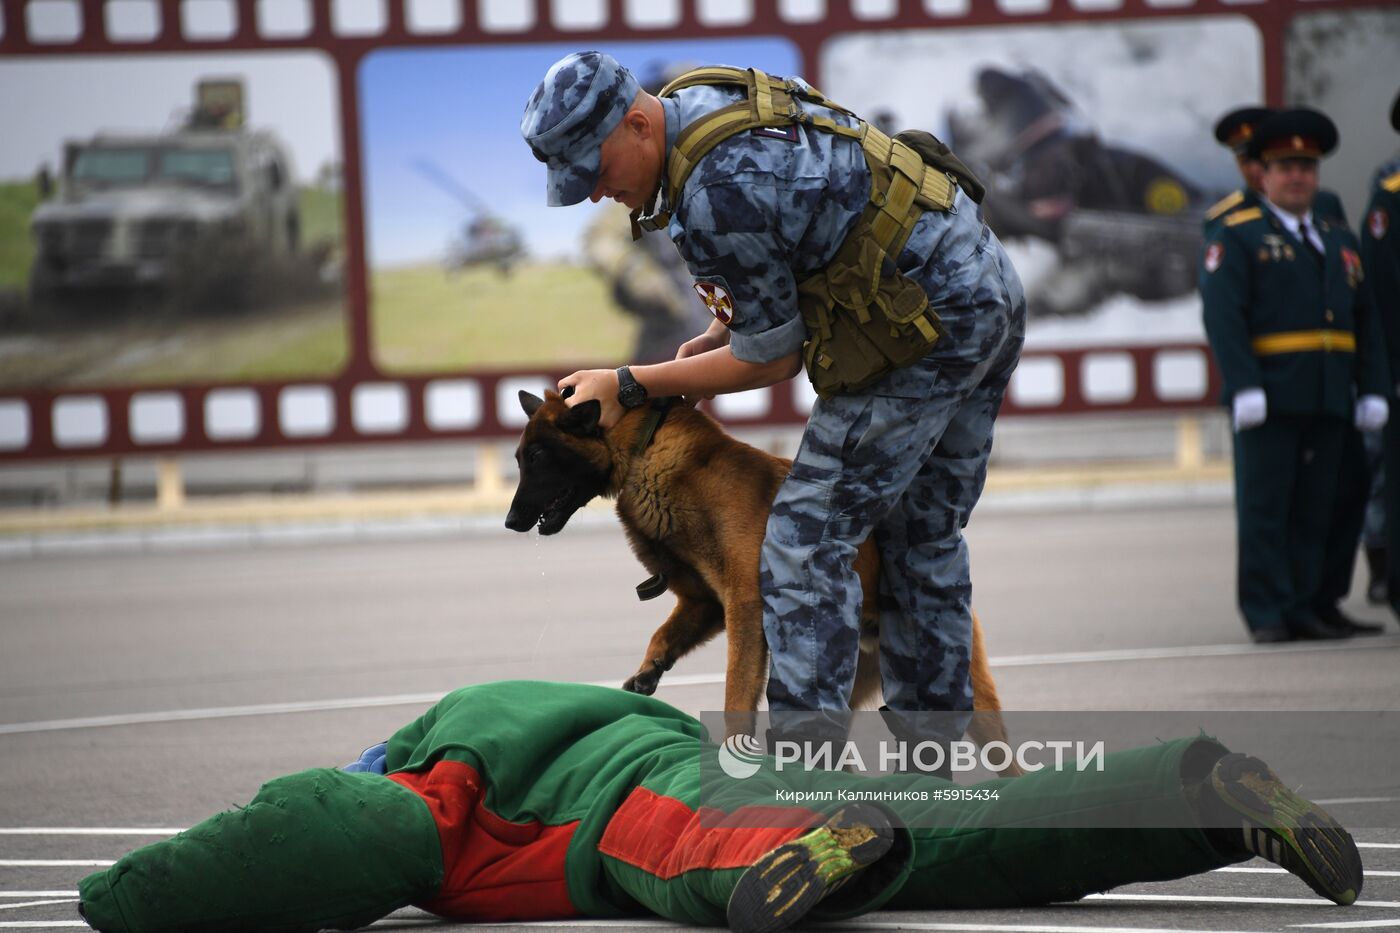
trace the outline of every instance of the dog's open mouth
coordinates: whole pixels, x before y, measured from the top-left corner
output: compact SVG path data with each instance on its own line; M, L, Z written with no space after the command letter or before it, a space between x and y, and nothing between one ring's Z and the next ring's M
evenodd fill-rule
M574 510L570 506L575 491L573 487L569 487L549 504L542 512L537 524L540 535L550 535L561 531Z

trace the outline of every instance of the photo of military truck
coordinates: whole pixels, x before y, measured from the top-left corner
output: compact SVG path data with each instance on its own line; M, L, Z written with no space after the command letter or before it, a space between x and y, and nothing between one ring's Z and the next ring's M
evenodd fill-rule
M301 224L290 156L273 132L249 130L244 124L242 86L236 79L199 81L195 103L185 123L171 132L140 135L99 133L88 139L65 142L59 178L39 186L43 200L30 219L35 248L29 279L30 305L40 313L71 300L145 289L183 306L239 305L253 296L259 278L276 276L276 267L295 261L301 246Z
M72 115L57 123L46 109L25 112L21 138L40 168L28 178L0 179L0 355L7 361L0 385L94 385L335 372L347 356L340 163L332 144L308 147L297 115L324 106L315 90L323 63L288 57L288 63L265 69L230 58L227 72L213 62L111 64L106 74L112 84L140 80L146 100L110 117L100 104L64 98ZM255 122L252 86L277 122ZM13 67L23 81L50 88L55 79ZM287 100L269 100L270 92L295 99L291 87L300 89L304 109L287 110Z

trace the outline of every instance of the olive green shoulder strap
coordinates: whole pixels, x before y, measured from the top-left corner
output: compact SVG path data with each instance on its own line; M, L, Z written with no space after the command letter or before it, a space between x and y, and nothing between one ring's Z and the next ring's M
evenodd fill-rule
M803 111L797 102L798 98L844 113L851 113L817 92L791 80L777 81L755 67L743 70L725 66L714 66L691 70L681 75L661 89L660 96L667 96L679 89L699 85L727 85L745 87L745 99L709 113L690 124L678 136L667 163L666 204L675 206L687 179L700 160L721 142L737 134L757 128L786 126L799 123L855 139L861 136L860 128L843 126L828 118L814 116ZM669 223L669 213L657 213L642 224L648 229L658 229Z

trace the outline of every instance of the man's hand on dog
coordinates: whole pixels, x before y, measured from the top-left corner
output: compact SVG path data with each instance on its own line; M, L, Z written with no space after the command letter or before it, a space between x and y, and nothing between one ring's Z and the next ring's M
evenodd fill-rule
M715 333L713 329L683 344L674 360L652 364L632 365L633 378L648 391L650 398L683 397L689 406L717 395L770 386L793 377L802 370L802 355L800 350L768 362L755 363L739 360L730 352L726 335ZM596 399L602 405L599 423L604 430L611 429L626 413L618 399L619 384L616 371L608 369L578 371L559 381L559 388L569 406ZM574 389L572 394L564 393L565 388Z
M582 402L596 399L601 403L600 424L604 430L612 428L626 411L618 400L619 384L616 371L608 369L578 371L560 380L558 384L559 391L564 395L566 405L572 407ZM572 393L565 392L566 388L572 388Z

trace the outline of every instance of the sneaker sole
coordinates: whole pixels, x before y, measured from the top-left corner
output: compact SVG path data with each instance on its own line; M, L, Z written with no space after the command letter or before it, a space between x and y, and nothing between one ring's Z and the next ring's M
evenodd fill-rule
M858 871L874 863L892 848L894 836L888 817L879 808L859 804L841 809L821 826L765 855L744 873L731 895L727 908L728 922L733 933L774 933L798 922L822 899L836 890ZM841 866L834 877L824 879L820 870L823 863L834 858L849 860L849 866ZM818 851L827 853L827 858L818 858Z
M1318 894L1340 905L1351 905L1360 894L1364 878L1361 857L1350 834L1321 807L1291 792L1263 761L1243 755L1229 755L1218 763L1211 782L1222 801L1248 819L1242 828L1246 848L1299 876Z

